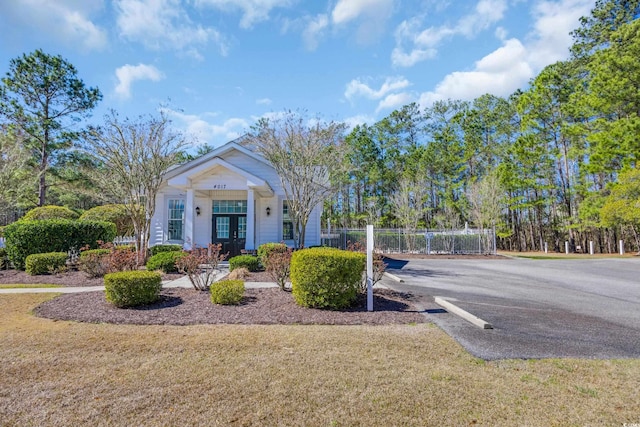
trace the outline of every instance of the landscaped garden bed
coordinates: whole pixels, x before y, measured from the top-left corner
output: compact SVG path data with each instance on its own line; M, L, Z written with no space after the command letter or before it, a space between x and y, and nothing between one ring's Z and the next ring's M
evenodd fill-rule
M422 323L426 321L425 317L416 311L411 304L412 300L410 295L383 289L376 289L374 296L374 312L367 312L365 300L361 298L355 307L337 311L306 308L298 306L290 292L285 292L277 288L246 289L241 305L225 306L211 304L209 293L182 288L162 289L159 302L141 307L124 309L117 308L106 301L104 292L87 292L62 295L40 305L34 311L37 316L54 319L99 323L191 325L192 324L328 324L335 325L372 324L397 324Z

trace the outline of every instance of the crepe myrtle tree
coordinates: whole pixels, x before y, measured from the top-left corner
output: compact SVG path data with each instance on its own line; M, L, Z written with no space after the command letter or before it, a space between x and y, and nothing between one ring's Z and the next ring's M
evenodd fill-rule
M171 122L162 110L159 115L141 116L137 120L121 119L113 109L105 118L103 126L91 126L86 134L86 148L95 158L98 165L95 176L95 185L107 200L117 200L124 204L125 210L131 219L135 233L139 264L144 262L148 246L152 218L155 212L155 201L163 179L163 174L172 166L178 163L181 158L180 153L186 144L183 135L171 129Z
M24 135L24 146L29 152L37 173L38 185L38 206L46 206L47 182L47 175L55 167L58 157L70 149L80 136L73 126L87 116L103 97L97 88L86 87L82 80L78 78L75 67L60 56L49 55L40 50L36 51L11 60L9 66L9 71L0 83L0 116L4 118Z
M313 209L336 194L340 188L337 177L344 173L346 146L344 142L344 132L346 128L344 124L331 121L327 122L317 117L310 119L305 111L287 111L269 118L262 118L253 126L248 138L256 147L258 152L267 159L279 175L287 200L289 214L293 223L294 245L297 249L304 247L306 227Z

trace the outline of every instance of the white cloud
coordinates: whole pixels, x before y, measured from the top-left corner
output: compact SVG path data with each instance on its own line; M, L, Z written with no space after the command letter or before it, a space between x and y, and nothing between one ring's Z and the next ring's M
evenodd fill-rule
M118 82L115 88L115 93L122 98L130 98L131 94L131 86L133 82L140 80L150 80L156 82L164 78L163 73L155 67L151 65L142 64L134 65L127 64L118 68L117 68L115 72Z
M249 29L256 23L268 20L271 10L278 7L287 7L293 4L294 0L196 0L196 4L200 6L206 5L213 6L222 10L233 10L240 9L243 13L240 23L240 28Z
M306 48L311 51L316 49L319 43L319 38L323 36L324 30L329 26L329 20L327 14L320 14L313 18L308 18L308 22L305 28L302 33L302 37Z
M532 41L528 47L530 51L530 61L537 69L541 69L545 66L567 57L569 49L572 43L571 31L578 27L580 16L588 16L593 5L593 0L563 0L559 2L543 1L536 4L533 9L533 13L535 20L534 29L530 37Z
M209 144L215 147L237 138L245 133L249 127L249 123L245 119L239 118L230 118L218 123L211 123L210 119L217 117L217 113L206 112L198 115L192 114L187 114L177 111L165 108L165 112L175 120L175 124L182 127L185 135L195 140L195 145Z
M44 0L22 0L20 1L12 1L0 2L0 13L11 19L19 21L25 26L46 34L50 37L79 47L83 50L100 50L107 46L108 40L106 31L91 21L88 16L100 11L103 7L102 2L79 2L72 0L60 0L56 1Z
M534 76L534 72L527 61L527 53L525 48L518 39L510 39L505 42L503 46L476 62L474 70L465 72L454 72L446 76L436 87L434 91L423 93L420 98L421 106L427 106L438 100L442 100L450 98L454 99L471 100L485 93L489 93L499 96L507 96Z
M460 18L455 25L451 26L446 25L422 29L422 18L416 17L403 21L395 30L396 46L392 52L391 58L393 66L410 67L419 62L436 57L437 49L444 39L458 35L471 38L502 19L507 8L507 0L480 0L476 5L474 11ZM405 49L408 44L409 50Z
M386 109L390 110L394 110L401 107L414 101L414 97L412 94L405 92L396 93L390 94L380 101L376 109L376 113Z
M562 0L555 2L545 0L536 3L532 8L534 19L533 30L527 35L525 43L515 38L506 39L506 31L500 28L496 29L495 36L503 42L501 47L477 61L471 71L456 71L444 77L436 86L434 90L421 94L419 103L424 107L438 100L453 99L471 100L485 93L489 93L500 96L507 96L523 86L547 65L567 58L572 41L569 31L579 26L579 17L588 15L593 4L593 0Z
M364 97L373 100L381 99L388 94L405 88L411 85L409 81L403 77L399 76L394 77L387 77L379 89L373 89L367 84L360 79L355 79L347 84L344 96L350 101L357 97Z
M358 125L371 124L377 121L373 116L361 114L356 116L348 117L342 121L347 125L348 130L350 131Z
M343 26L356 20L358 23L356 41L361 44L368 44L380 37L384 32L386 21L392 16L394 5L394 0L338 0L331 14L331 20L334 25Z
M332 12L332 21L336 24L342 24L353 20L363 15L372 15L379 16L389 12L393 6L393 0L339 0L334 8Z
M179 0L116 0L115 5L117 13L117 25L121 36L127 39L141 42L148 48L157 50L169 48L177 50L184 54L200 59L203 57L195 46L203 46L211 41L215 43L224 57L228 51L228 46L222 34L213 28L194 24Z
M268 98L260 98L262 99L257 99L256 102L257 105L270 105L272 102L272 100Z

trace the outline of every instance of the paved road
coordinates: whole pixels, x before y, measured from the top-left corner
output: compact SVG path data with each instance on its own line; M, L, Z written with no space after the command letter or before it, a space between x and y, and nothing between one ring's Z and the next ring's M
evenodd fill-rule
M425 298L429 317L474 355L484 359L569 357L592 358L640 358L640 259L531 260L506 258L470 260L432 259L390 263L388 271L404 279L404 285L386 280L386 284L400 290L410 291ZM492 324L494 330L483 330L450 313L446 313L432 302L435 296L444 297L465 310Z

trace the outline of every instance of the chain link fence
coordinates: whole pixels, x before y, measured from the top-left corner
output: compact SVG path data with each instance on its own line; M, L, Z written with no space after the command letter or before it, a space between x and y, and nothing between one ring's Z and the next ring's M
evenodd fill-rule
M496 254L496 242L493 230L487 229L476 229L467 228L459 230L421 230L410 232L404 229L374 229L374 243L376 250L385 253L409 253L430 255L435 254ZM366 229L340 229L338 230L323 230L321 236L321 245L345 249L351 244L359 243L366 248Z

